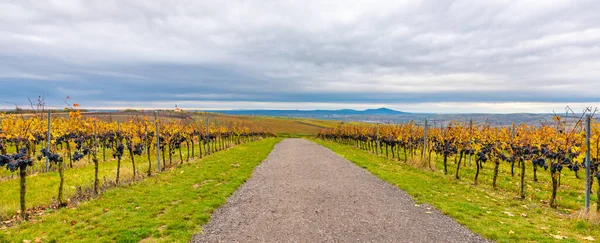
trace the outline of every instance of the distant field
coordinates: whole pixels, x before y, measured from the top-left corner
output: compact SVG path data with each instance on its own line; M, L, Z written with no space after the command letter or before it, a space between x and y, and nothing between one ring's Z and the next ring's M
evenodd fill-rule
M216 120L219 122L243 124L258 126L270 129L273 133L281 135L314 135L318 133L321 128L330 128L338 125L342 122L340 121L318 120L316 119L277 117L249 116L235 116L216 114L204 114L200 115L196 115L195 118L204 120L208 117L212 120Z
M274 117L264 116L255 116L229 115L209 113L188 113L166 112L159 112L160 119L184 119L189 117L198 120L206 121L207 116L212 124L216 123L223 124L233 123L268 128L275 134L284 135L314 135L318 133L321 128L333 128L343 123L343 121L331 120L323 120L307 118ZM84 116L93 116L103 120L114 121L126 121L135 118L141 118L146 117L152 121L154 118L154 112L114 112L112 113L85 113Z
M85 117L97 117L100 119L108 121L121 121L121 122L130 120L134 118L143 118L145 117L150 120L155 120L155 112L151 111L147 111L145 112L108 112L110 113L102 112L97 112L83 113L82 115ZM192 117L190 113L166 112L159 112L159 117L162 121L162 119L184 119L188 117Z

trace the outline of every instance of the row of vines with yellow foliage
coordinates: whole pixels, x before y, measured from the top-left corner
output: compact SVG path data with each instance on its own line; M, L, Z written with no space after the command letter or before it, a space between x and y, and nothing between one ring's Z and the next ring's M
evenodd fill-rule
M461 180L461 166L466 166L467 161L474 162L473 184L478 185L480 173L485 163L492 164L491 182L494 189L498 188L497 182L499 177L500 166L506 166L504 171L510 173L511 178L516 176L517 183L519 184L518 197L525 200L528 180L539 183L538 174L548 170L550 174L551 195L547 202L552 208L557 208L557 194L561 185L561 177L566 173L576 178L584 185L586 180L579 174L585 170L586 147L585 114L569 120L556 115L552 121L539 125L516 124L512 126L493 126L489 124L462 123L455 121L448 122L441 127L418 125L413 122L404 124L385 124L341 125L336 128L322 129L319 134L319 138L350 145L424 168L435 170L436 161L433 157L440 157L441 169L446 176L450 174L457 180ZM600 124L591 119L590 151L591 155L591 173L590 188L592 188L594 179L597 183L598 209L600 211L600 174L598 170L600 158ZM455 171L449 171L448 165L453 158ZM526 178L527 173L532 174L532 178Z
M159 171L157 155L160 151L162 170L188 161L192 158L205 156L217 151L243 143L274 135L264 128L232 123L227 124L214 121L210 124L204 121L185 119L150 119L146 116L132 117L124 122L105 121L94 117L83 117L76 104L69 109L69 117L53 116L51 120L50 138L47 137L48 131L47 115L39 114L26 116L17 114L0 114L0 166L8 169L0 175L0 180L13 180L13 173L18 173L21 182L20 195L20 217L27 220L27 209L25 205L25 199L27 187L26 180L27 175L56 171L61 176L56 198L60 207L69 204L63 192L65 170L82 166L94 166L95 174L91 190L95 196L103 186L98 177L98 169L102 161L117 160L116 177L110 184L116 186L123 182L120 174L122 166L131 166L133 173L132 180L141 179ZM147 163L146 171L140 171L138 163ZM186 156L181 152L187 148Z

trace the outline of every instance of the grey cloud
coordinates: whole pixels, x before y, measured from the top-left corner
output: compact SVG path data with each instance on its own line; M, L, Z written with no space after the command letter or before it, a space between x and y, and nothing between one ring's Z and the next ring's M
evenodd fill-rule
M0 82L4 90L0 99L18 102L40 94L59 100L64 96L78 97L85 105L103 104L106 100L124 102L247 101L259 102L384 103L407 104L429 102L546 102L554 103L600 102L600 96L591 91L600 89L600 26L600 2L589 0L565 1L397 1L333 2L309 1L287 2L241 1L173 1L159 2L137 1L61 1L41 3L34 1L0 1L0 8L10 10L0 16Z

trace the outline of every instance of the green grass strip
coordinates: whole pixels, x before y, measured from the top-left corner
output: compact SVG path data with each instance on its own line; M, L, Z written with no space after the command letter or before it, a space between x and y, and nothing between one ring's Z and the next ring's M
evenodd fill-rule
M260 141L242 145L212 155L203 159L184 164L176 168L128 187L122 187L107 191L100 198L80 204L77 208L60 209L55 212L5 230L0 231L0 242L21 242L26 239L35 242L36 237L45 242L140 242L188 242L193 234L201 231L201 225L208 221L213 211L224 203L229 196L251 176L253 170L270 152L281 139L269 138Z

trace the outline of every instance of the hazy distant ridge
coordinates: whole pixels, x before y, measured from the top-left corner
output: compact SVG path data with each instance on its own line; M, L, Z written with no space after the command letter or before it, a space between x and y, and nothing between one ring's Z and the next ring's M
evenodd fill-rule
M398 111L386 108L381 108L377 109L369 109L362 111L350 109L332 110L227 110L213 111L213 112L226 114L233 115L245 115L268 116L282 116L305 117L325 117L348 116L369 116L378 115L387 116L394 115L411 114L406 112Z

